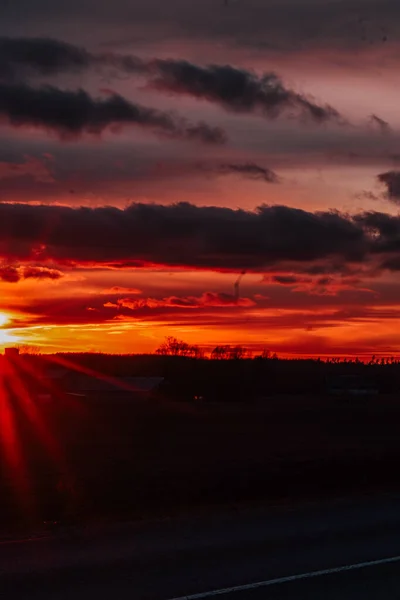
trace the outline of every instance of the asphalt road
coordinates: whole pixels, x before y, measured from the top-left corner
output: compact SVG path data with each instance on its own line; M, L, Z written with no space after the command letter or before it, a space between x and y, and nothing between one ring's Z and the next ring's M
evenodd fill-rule
M289 599L371 599L400 600L400 498L336 504L324 507L310 506L295 510L285 509L256 510L131 525L121 525L83 533L75 539L44 539L0 544L0 593L2 598L54 600L109 599L168 600L193 596L199 599L218 597L228 600ZM232 589L220 594L226 587Z

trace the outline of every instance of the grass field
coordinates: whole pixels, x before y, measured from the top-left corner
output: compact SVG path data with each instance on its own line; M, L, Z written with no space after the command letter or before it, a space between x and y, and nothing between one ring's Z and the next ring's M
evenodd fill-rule
M262 404L243 405L160 402L117 403L70 399L55 405L37 407L40 427L22 413L17 416L18 433L24 465L25 484L20 472L7 463L7 457L3 456L0 484L1 527L6 528L25 521L28 514L33 521L45 519L54 509L57 496L55 489L58 475L67 470L75 487L75 508L83 518L132 518L168 514L210 506L250 503L275 503L347 494L396 490L400 483L397 466L400 458L400 402L394 396L382 396L363 401L319 397L288 396L270 399ZM22 503L14 502L18 494L24 496Z

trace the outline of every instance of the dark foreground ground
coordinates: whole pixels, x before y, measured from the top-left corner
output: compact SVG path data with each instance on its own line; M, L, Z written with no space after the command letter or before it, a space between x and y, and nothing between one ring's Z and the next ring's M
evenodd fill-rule
M287 509L251 510L192 518L183 518L104 528L83 532L72 539L47 539L0 544L0 586L2 597L13 599L70 600L124 598L143 600L197 599L218 597L241 600L273 599L342 600L376 599L397 600L400 596L400 499L386 499L330 504L323 507L309 506L292 510ZM221 591L233 587L231 591Z
M305 500L400 491L400 400L393 396L380 396L365 400L299 396L293 397L275 397L259 405L202 404L170 402L142 403L117 402L113 397L101 403L74 397L51 405L33 405L21 400L12 407L13 429L3 420L0 472L0 526L4 533L40 529L43 520L63 515L65 502L75 519L83 521L110 521L180 514L190 514L219 507L296 504ZM64 481L68 493L56 491L60 480Z

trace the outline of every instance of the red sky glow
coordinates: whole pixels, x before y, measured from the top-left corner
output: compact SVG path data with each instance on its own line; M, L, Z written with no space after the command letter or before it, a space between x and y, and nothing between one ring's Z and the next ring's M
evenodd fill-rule
M387 0L324 3L316 0L239 0L227 4L221 0L104 0L12 1L2 11L0 27L0 347L31 344L42 351L153 352L168 334L209 349L220 344L241 344L256 352L266 348L283 356L396 356L400 348L400 118L398 112L400 21L400 4Z

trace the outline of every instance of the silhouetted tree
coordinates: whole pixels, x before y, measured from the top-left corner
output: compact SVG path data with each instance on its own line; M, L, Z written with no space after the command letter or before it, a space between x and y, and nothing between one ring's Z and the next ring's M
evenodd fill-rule
M228 358L229 356L230 350L230 346L224 345L226 346L220 345L214 348L210 356L214 359L224 360Z
M197 359L201 359L204 358L204 351L197 345L192 345L190 348L190 355Z
M201 349L196 345L191 345L183 341L169 335L156 351L156 354L162 355L179 356L191 356L196 358L200 358L202 353Z
M229 358L235 360L237 360L245 358L247 350L243 347L239 345L229 349Z
M21 345L17 346L17 350L18 349L20 354L22 355L22 354L26 355L27 354L37 356L40 354L40 350L38 347L31 345L25 344L27 345Z

